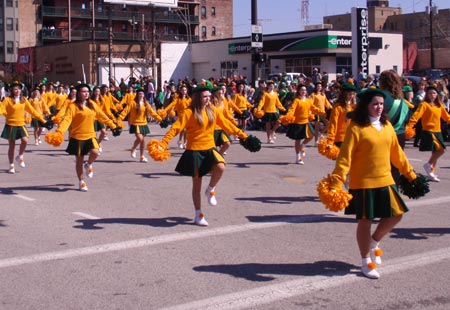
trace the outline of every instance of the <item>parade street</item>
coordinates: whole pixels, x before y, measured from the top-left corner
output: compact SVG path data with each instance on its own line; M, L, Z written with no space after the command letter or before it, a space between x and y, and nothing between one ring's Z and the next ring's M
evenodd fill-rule
M441 181L430 183L431 193L417 201L404 198L410 210L399 224L382 242L383 263L378 269L381 279L371 280L360 274L361 261L355 236L356 222L353 216L327 211L317 197L316 184L333 170L334 162L320 155L310 142L304 166L295 164L294 142L280 132L274 144L267 144L265 131L248 131L263 141L261 152L250 153L235 141L225 155L227 163L225 172L216 189L217 206L209 206L202 194L202 209L209 224L208 228L194 225L194 210L191 196L192 178L180 176L174 169L183 150L177 148L177 136L171 143L172 158L167 161L142 163L128 152L135 137L125 130L115 139L109 131L109 141L103 143L103 153L94 164L94 177L86 180L89 192L79 192L74 157L65 153L67 141L57 148L45 143L35 147L32 136L25 154L26 168L16 167L16 174L8 174L7 141L0 139L0 309L109 309L384 309L450 309L450 157L447 152L439 161L436 171ZM416 171L424 174L423 166L431 152L420 152L408 140L405 152ZM161 138L166 131L152 122L150 138ZM210 177L204 177L203 192ZM4 118L0 118L0 128L4 127Z

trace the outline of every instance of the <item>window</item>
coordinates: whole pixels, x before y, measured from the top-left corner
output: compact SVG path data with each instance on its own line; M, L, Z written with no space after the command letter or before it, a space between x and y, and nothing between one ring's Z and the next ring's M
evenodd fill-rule
M13 0L6 0L6 7L13 7Z
M3 41L0 41L0 58L3 56L4 52L4 45Z
M13 18L7 18L6 21L6 29L7 31L11 31L14 30L13 23Z
M350 57L337 57L336 60L336 73L340 73L345 74L346 72L351 73L352 63L352 58Z
M7 41L6 48L7 54L14 54L14 42L12 41Z
M4 29L4 22L2 17L0 17L0 31L3 31Z
M122 32L127 32L127 23L122 23L121 28Z
M19 21L20 20L16 19L16 31L19 31Z
M224 62L221 62L221 69L220 76L227 77L227 78L232 77L238 76L238 62L236 61L228 61Z
M380 65L376 65L376 72L377 74L381 73L381 66Z
M216 36L216 27L213 26L211 31L211 35L214 36Z
M207 30L206 26L202 26L201 34L203 38L206 38L207 34Z
M216 11L215 7L212 7L211 10L211 14L212 16L216 16Z
M203 6L201 8L201 18L206 18L206 8L207 7Z
M319 67L321 66L320 57L304 57L302 58L298 58L286 59L285 66L287 67L285 68L287 72L296 72L303 73L307 75L311 75L314 67Z

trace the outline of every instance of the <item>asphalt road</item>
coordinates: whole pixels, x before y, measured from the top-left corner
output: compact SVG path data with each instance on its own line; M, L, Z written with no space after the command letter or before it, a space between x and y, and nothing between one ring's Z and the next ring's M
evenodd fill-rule
M211 208L203 199L203 210L210 226L205 228L193 225L194 212L191 197L191 180L176 173L174 169L182 151L176 148L176 139L171 143L173 156L169 161L141 163L130 157L129 150L134 138L125 130L122 135L103 144L104 152L94 165L94 179L87 179L89 192L79 192L74 159L64 153L66 142L58 148L45 144L34 146L32 137L25 156L27 168L16 167L16 175L8 175L7 147L6 140L0 139L0 309L312 309L450 309L450 211L449 207L450 161L447 153L440 159L437 171L442 182L431 184L431 192L424 198L407 202L410 210L399 225L381 243L384 253L380 280L370 280L359 275L360 260L355 239L355 221L353 217L327 211L318 200L315 188L318 181L332 171L334 163L318 154L316 148L308 147L304 166L294 165L293 142L280 133L274 145L265 144L259 153L250 153L234 142L226 155L227 167L216 193L219 205ZM422 166L431 154L420 152L409 143L405 151L416 170L423 173ZM152 123L150 136L160 138L166 130ZM265 133L258 131L251 133L266 141Z

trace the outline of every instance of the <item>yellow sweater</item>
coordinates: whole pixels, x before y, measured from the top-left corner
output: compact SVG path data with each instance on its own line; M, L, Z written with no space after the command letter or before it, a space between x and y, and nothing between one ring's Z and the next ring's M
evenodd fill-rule
M176 120L161 141L166 145L181 131L186 128L187 143L186 148L188 150L207 150L215 147L214 136L214 131L216 123L225 131L230 134L236 135L240 138L245 140L248 136L244 132L235 126L232 122L225 118L219 110L214 108L214 113L215 121L210 124L208 122L206 111L203 111L204 124L200 125L195 118L192 109L186 109L182 116Z
M14 104L14 99L10 97L6 97L1 104L2 108L0 108L0 112L2 109L6 118L6 124L10 126L25 126L25 111L32 115L32 117L44 123L46 122L41 113L35 110L28 100L24 97L22 97L20 102Z
M147 125L147 115L150 114L154 118L159 121L161 121L161 117L153 110L149 103L141 104L138 110L137 103L133 100L126 106L119 116L119 118L123 121L130 112L129 120L128 121L130 125L137 125L135 126Z
M68 98L67 94L57 94L54 96L55 100L55 107L58 111L62 108L64 104L66 99Z
M430 132L441 132L441 125L440 120L441 118L450 124L450 116L446 111L444 106L439 106L423 101L419 105L416 111L411 117L409 121L408 126L414 126L420 118L422 125L422 130Z
M295 119L293 123L298 124L307 124L309 121L309 116L311 113L314 114L321 114L322 112L321 110L314 106L312 100L309 98L300 99L302 98L295 98L289 109L287 115L292 115L296 118Z
M327 109L331 109L332 107L330 103L324 94L318 93L312 93L311 96L312 101L313 99L313 104L322 111L324 111Z
M351 104L347 104L346 107L342 107L341 105L337 104L332 109L327 129L327 138L328 144L332 144L335 142L343 142L344 140L346 130L351 121L347 116L348 113L354 110L355 106Z
M56 131L62 134L70 128L69 137L78 140L86 140L91 139L96 137L96 133L94 129L94 123L95 119L96 119L113 129L117 127L115 123L106 116L96 104L92 101L90 101L93 107L92 109L88 107L81 108L78 104L74 103L68 104L66 112L64 118L59 125Z
M391 162L409 181L414 180L416 176L404 152L399 144L393 126L388 122L380 131L371 125L362 127L352 121L347 129L346 135L338 156L332 176L333 181L331 187L337 189L342 189L342 184L345 182L347 174L349 174L349 188L354 189L377 188L388 186L395 183L392 176L391 169Z
M258 106L258 110L262 110L266 113L274 113L278 112L277 108L282 111L286 111L286 110L282 105L277 93L275 92L270 93L265 91L262 97Z
M169 113L174 108L178 115L181 115L184 111L186 109L190 107L191 102L191 98L186 98L188 97L182 98L179 97L179 96L175 96L177 97L165 108L164 109L165 113Z
M50 112L47 106L43 100L41 99L33 98L29 100L30 104L34 107L33 108L43 116L45 114L50 114Z
M240 111L246 110L253 107L252 106L247 100L247 97L243 95L236 93L233 97L233 102L237 107Z

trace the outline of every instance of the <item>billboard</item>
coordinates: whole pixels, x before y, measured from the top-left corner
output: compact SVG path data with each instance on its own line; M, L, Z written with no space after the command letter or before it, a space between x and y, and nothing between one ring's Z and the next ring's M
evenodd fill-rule
M368 75L369 65L369 33L368 8L352 8L351 14L352 22L352 55L353 53L352 62L352 71L355 78L359 72L366 76Z
M163 7L174 7L172 8L178 7L178 0L104 0L105 3L119 4L132 5L148 6Z

